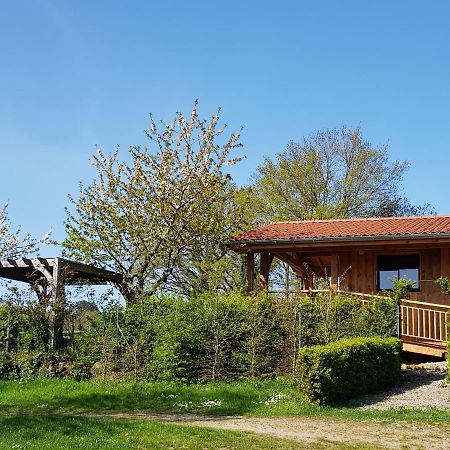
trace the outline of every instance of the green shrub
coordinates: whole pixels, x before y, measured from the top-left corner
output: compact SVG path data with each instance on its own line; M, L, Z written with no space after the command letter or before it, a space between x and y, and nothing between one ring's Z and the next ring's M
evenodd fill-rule
M0 353L0 380L14 380L20 378L20 369L18 365L12 356L6 353Z
M361 307L360 324L360 336L375 337L397 337L397 300L387 297L383 298L373 297L370 302L365 304Z
M17 352L22 353L45 351L47 347L48 339L48 318L46 314L45 308L34 301L24 302L13 302L9 301L3 302L0 297L0 351L12 354Z
M15 356L15 360L20 370L20 378L33 378L38 376L43 365L45 360L45 354L42 352L37 352L35 353L20 353Z
M322 345L342 339L365 336L394 337L396 333L397 310L396 301L390 298L371 298L369 302L362 304L359 298L352 296L333 295L325 294L312 299L308 298L300 300L299 307L301 314L301 332L302 346Z
M289 340L288 327L289 323L285 319L283 312L275 300L266 295L261 295L247 300L246 305L246 331L243 344L243 352L241 352L242 362L241 364L244 368L244 375L252 378L264 376L273 376L280 368L283 364L283 360L286 360L288 355L283 350Z
M345 339L322 346L315 346L303 348L299 353L297 365L297 381L301 389L311 401L321 404L328 404L338 402L397 383L400 377L400 362L401 342L395 338L355 338L353 339Z
M69 370L69 377L75 381L79 381L88 380L92 378L92 366L93 366L91 362L87 360L80 360L72 363L72 364Z

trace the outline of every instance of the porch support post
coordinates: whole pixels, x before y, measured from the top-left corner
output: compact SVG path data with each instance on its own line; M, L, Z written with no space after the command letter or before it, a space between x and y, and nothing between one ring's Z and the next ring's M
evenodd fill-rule
M254 254L254 252L247 253L246 275L247 285L247 295L250 295L254 290Z
M332 292L337 292L338 288L339 267L339 258L338 254L334 253L331 256L331 285L330 287Z
M260 291L267 291L268 289L268 282L270 266L271 266L273 260L273 256L269 253L261 253L260 264Z

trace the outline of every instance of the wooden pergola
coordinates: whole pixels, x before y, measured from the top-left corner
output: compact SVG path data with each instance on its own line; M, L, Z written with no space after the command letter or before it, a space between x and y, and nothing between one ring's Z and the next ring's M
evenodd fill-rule
M65 297L65 286L76 285L94 285L117 284L122 281L122 275L112 271L58 257L52 258L42 258L25 258L0 260L0 277L6 279L28 283L32 286L40 298L46 300L50 307L49 346L54 349L59 348L62 344Z

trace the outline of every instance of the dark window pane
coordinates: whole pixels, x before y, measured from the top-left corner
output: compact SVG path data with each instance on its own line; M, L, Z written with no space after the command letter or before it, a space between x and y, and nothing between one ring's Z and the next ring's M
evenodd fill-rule
M387 270L410 269L419 269L419 255L415 254L416 255L382 255L378 256L378 270Z

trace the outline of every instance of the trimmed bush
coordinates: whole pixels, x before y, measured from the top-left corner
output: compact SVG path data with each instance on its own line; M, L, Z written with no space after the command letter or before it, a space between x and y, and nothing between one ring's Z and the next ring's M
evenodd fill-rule
M395 338L375 338L363 338L345 339L322 346L304 347L299 353L297 365L297 381L301 389L311 401L321 404L327 404L339 402L362 394L374 391L380 388L396 384L400 378L400 364L401 342Z

